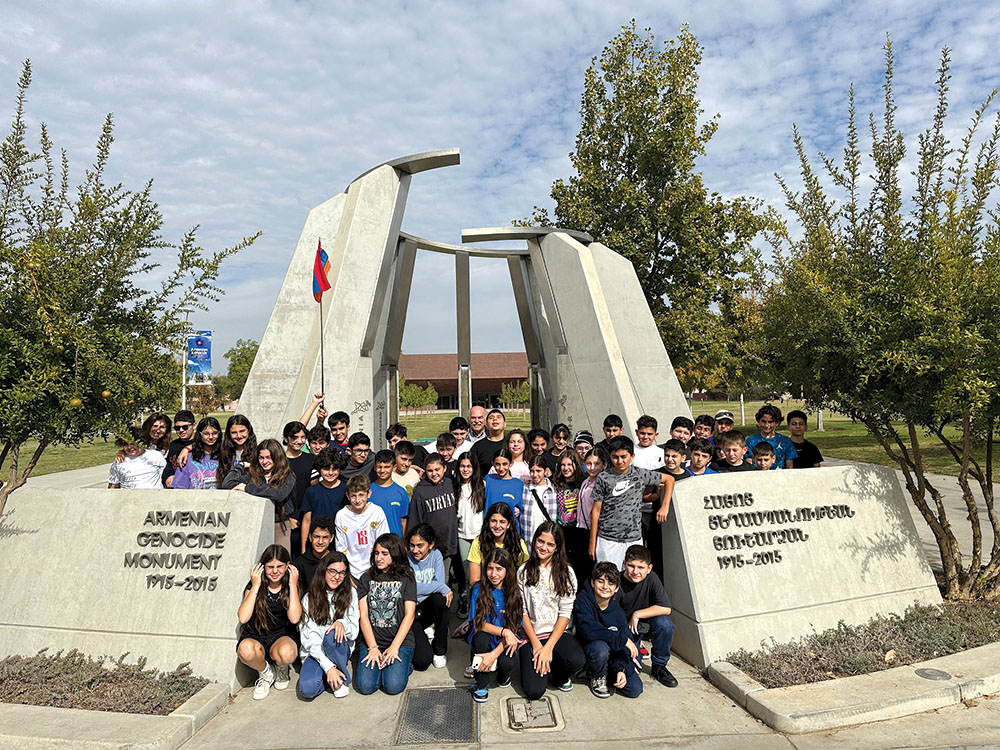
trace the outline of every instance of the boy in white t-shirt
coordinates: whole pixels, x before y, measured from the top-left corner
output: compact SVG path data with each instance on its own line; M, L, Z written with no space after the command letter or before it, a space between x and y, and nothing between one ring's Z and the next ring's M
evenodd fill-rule
M371 494L369 481L366 476L356 475L347 481L347 498L350 503L338 512L335 519L336 526L335 545L337 550L345 554L348 560L352 577L357 581L371 566L371 553L376 539L381 535L390 531L385 514L381 507L369 502Z
M642 415L636 422L636 433L637 443L635 450L633 462L636 467L652 470L658 470L664 466L663 450L655 442L658 436L657 428L658 424L654 417L647 415Z
M166 464L165 455L156 449L146 449L137 441L137 437L134 433L129 440L122 442L121 460L116 459L110 466L108 481L108 489L162 489L161 476Z

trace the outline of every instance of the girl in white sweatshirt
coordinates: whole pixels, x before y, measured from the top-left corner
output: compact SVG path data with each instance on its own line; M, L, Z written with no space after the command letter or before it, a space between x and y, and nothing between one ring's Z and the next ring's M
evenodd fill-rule
M342 552L334 551L321 560L302 603L303 615L300 624L300 633L302 666L297 686L299 696L305 700L313 700L329 686L336 698L347 697L351 683L347 667L359 630L359 609L357 595L349 579L350 573L347 558Z

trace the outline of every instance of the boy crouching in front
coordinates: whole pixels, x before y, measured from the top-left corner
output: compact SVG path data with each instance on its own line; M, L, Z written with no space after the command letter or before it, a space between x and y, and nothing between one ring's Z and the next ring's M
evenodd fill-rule
M620 573L612 562L600 562L595 565L589 581L584 583L576 598L573 611L576 636L583 647L587 660L586 665L592 694L598 698L609 698L615 689L626 697L635 698L642 693L642 684L639 675L638 649L629 636L628 622L622 608L615 600L620 581Z

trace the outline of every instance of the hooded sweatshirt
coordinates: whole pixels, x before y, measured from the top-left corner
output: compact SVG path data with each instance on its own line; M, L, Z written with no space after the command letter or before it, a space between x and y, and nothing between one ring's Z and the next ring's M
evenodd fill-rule
M453 491L453 483L447 478L436 484L424 477L414 488L410 503L407 529L414 529L418 523L426 522L432 526L438 537L436 547L446 559L458 551L458 525L457 506Z
M573 615L576 637L583 644L599 640L607 642L614 652L623 652L628 658L627 645L629 638L629 628L625 613L614 597L603 611L599 608L590 580L583 583L574 602ZM619 655L612 653L612 661Z

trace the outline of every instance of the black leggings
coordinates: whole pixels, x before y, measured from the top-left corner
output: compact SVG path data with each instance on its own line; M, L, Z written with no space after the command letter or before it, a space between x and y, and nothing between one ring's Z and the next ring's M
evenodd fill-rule
M554 646L550 673L546 676L539 675L534 666L532 644L528 642L520 647L518 652L520 667L522 688L528 700L539 700L544 693L549 675L558 686L563 684L585 665L586 657L581 646L571 633L565 631Z
M502 651L498 657L496 671L498 684L509 680L514 664L513 657L507 655L506 651ZM490 646L491 635L482 631L477 631L472 637L472 654L484 654L492 650ZM476 671L474 675L477 688L489 687L491 671Z
M428 596L424 601L417 605L412 632L415 640L413 662L413 668L418 671L425 671L430 665L434 655L445 655L447 650L449 631L449 608L446 604L446 596L436 592ZM433 643L429 642L423 629L431 625L435 625L435 633Z

